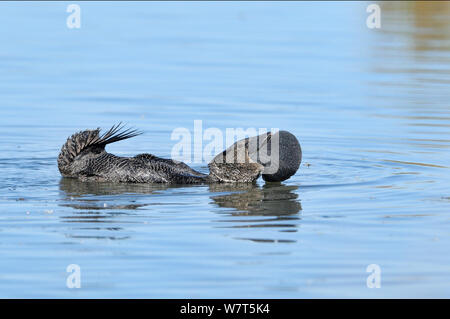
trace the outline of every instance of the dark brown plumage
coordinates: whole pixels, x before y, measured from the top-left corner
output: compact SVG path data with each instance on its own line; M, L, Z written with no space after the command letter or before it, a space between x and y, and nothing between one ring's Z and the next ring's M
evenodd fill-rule
M270 149L267 142L273 137L270 133L251 138L259 141L258 147L249 152L249 145L250 139L245 139L235 143L236 148L231 147L214 158L208 166L210 170L209 176L194 170L184 163L168 159L160 158L151 154L142 154L132 157L120 157L106 152L105 145L137 136L143 133L133 129L124 129L123 125L117 124L100 136L100 129L82 131L71 136L62 147L58 159L58 168L63 177L77 178L83 181L98 181L144 183L166 183L189 184L225 182L241 182L245 183L254 182L264 171L267 167L267 162L260 161L256 153L263 145ZM275 174L268 175L266 180L279 181L289 178L298 168L301 158L301 148L293 135L281 130L281 140L293 145L294 156L289 156L289 145L283 145L284 152L280 157L280 164L286 164L280 166L281 170ZM233 152L231 158L237 159L238 150L241 150L245 157L244 161L224 161L224 156Z

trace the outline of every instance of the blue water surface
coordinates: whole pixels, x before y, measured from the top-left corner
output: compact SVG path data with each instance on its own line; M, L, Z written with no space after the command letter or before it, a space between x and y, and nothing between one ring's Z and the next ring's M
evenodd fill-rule
M66 24L68 2L0 3L0 298L338 298L450 297L450 89L450 6L448 2L381 3L381 29L369 29L366 24L368 2L81 2L81 29L69 29ZM66 138L78 130L100 127L106 129L121 121L144 131L144 135L108 146L108 152L129 157L146 152L169 158L176 142L170 136L177 127L193 131L194 120L201 120L204 128L279 128L296 134L303 148L303 162L297 174L281 184L231 185L182 186L87 183L61 178L55 161ZM76 263L81 269L81 289L68 289L66 267ZM381 268L381 288L368 288L366 268L373 263ZM190 165L207 173L207 161Z

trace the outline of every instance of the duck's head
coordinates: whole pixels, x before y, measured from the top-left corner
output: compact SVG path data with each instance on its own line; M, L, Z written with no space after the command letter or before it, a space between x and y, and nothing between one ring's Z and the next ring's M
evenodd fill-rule
M209 165L211 177L223 182L245 182L254 181L261 175L266 182L280 182L286 180L296 173L301 163L302 151L299 143L294 135L286 131L279 131L275 133L268 132L260 135L240 140L215 157Z

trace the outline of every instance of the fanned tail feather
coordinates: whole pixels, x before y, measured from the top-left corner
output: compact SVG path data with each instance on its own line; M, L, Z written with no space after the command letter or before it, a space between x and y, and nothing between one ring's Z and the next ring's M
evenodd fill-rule
M108 144L134 137L142 134L142 132L132 128L125 129L125 124L124 126L121 121L119 124L113 126L106 132L100 135L100 128L93 130L87 130L76 133L69 137L66 142L62 147L58 159L58 168L63 175L66 175L67 166L71 164L75 157L89 148L103 149Z
M143 134L142 132L132 128L129 128L124 130L125 126L120 123L114 126L109 130L102 135L91 141L87 146L97 145L100 146L104 146L108 144L127 139Z

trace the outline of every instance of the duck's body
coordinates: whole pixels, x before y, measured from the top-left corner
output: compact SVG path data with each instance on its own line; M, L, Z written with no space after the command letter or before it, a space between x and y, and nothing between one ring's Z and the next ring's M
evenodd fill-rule
M120 157L106 152L105 146L110 143L133 137L141 133L133 130L122 131L120 125L116 125L100 137L100 129L82 131L71 136L63 146L58 158L58 167L63 177L77 178L83 181L98 181L144 183L161 183L194 184L224 182L254 182L260 175L264 173L265 165L259 162L255 154L249 151L249 139L242 140L240 145L245 158L243 162L235 161L231 162L223 160L227 153L234 151L233 158L235 158L239 146L234 149L230 148L220 154L209 164L210 174L204 174L193 169L184 163L168 159L161 158L150 154L142 154L132 157ZM300 146L292 134L282 131L282 138L288 134L294 138L292 156L289 156L291 163L293 158L294 165L287 172L280 164L280 171L274 174L266 174L266 180L272 181L270 177L283 172L282 179L276 177L275 179L282 180L289 178L297 170L301 160L301 151ZM270 132L264 139L265 144L270 136ZM293 142L290 137L289 141Z

